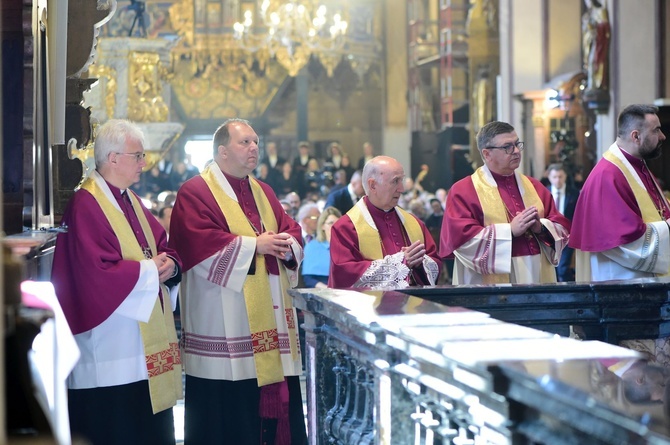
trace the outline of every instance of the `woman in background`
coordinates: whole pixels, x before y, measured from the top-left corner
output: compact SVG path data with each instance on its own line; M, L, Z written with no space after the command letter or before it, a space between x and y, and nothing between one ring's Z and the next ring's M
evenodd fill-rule
M306 244L304 251L304 258L302 264L302 275L306 288L326 288L328 281L330 265L330 248L331 230L332 226L341 216L340 211L333 207L326 207L321 214L317 222L317 235L315 239Z

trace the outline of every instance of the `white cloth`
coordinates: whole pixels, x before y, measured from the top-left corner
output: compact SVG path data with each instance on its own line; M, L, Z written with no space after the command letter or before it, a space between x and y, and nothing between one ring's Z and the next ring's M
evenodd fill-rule
M182 357L184 369L188 375L201 378L234 381L256 378L255 362L252 351L251 336L243 290L248 271L256 252L256 237L237 236L234 241L183 274L180 295L182 326L184 333ZM279 339L282 365L285 376L302 375L302 363L299 351L294 361L290 349L287 323L279 275L268 275ZM291 288L296 286L298 281L297 271L304 255L303 250L298 241L292 238L292 247L298 266L295 271L285 268ZM227 195L237 201L234 191L219 169L212 167L219 184ZM233 268L224 278L216 271ZM286 267L280 262L279 267Z
M566 187L565 184L562 188L558 189L552 186L551 191L553 197L556 204L557 208L560 213L564 214L564 208L566 193Z
M451 284L484 284L484 274L479 260L484 256L488 255L491 260L489 265L492 272L500 274L510 274L510 283L541 283L540 275L541 259L540 255L545 254L552 264L556 265L558 260L556 256L556 251L540 243L543 253L538 255L511 257L512 241L511 224L495 224L485 228L477 235L454 252L455 257L454 270ZM489 236L491 231L495 232L494 239L490 241ZM545 226L549 228L551 224ZM490 244L494 243L495 247Z
M548 261L553 265L557 265L561 255L564 235L560 232L563 228L542 217L540 221L556 240L553 248L538 242L542 253L535 255L512 257L512 239L511 224L494 224L486 227L477 235L454 251L455 259L452 284L483 284L485 272L499 274L510 274L510 283L541 283L541 255L545 255Z
M52 283L46 282L23 281L21 285L21 289L25 303L26 295L39 300L51 308L54 316L43 323L39 333L35 338L28 357L31 368L32 378L36 398L45 413L59 445L67 445L71 443L66 382L67 377L74 367L79 357L79 351L57 298Z
M75 335L75 339L81 351L81 358L68 378L68 388L79 389L122 385L148 379L144 349L138 321L148 322L152 310L158 295L159 278L157 269L153 260L141 260L140 265L140 276L131 293L109 318L91 330ZM171 304L174 311L176 307L178 285L170 289Z
M201 378L233 381L256 378L255 362L251 349L250 331L243 291L243 287L251 260L255 253L255 240L249 238L241 243L237 257L233 258L229 266L235 268L228 282L217 284L210 281L210 269L213 263L221 258L223 253L219 252L183 274L182 291L184 296L181 300L182 325L185 332L185 347L183 357L185 371L189 375ZM269 275L275 318L277 323L283 369L286 376L300 375L302 371L300 354L294 362L290 352L288 340L288 330L284 313L284 306L280 288L279 276Z
M660 254L662 245L666 249L670 242L670 230L667 223L663 221L648 223L646 233L638 239L630 243L602 252L578 252L578 255L587 255L591 270L589 275L587 270L577 270L577 281L602 281L615 279L624 280L639 278L651 278L668 273L670 269L670 256Z

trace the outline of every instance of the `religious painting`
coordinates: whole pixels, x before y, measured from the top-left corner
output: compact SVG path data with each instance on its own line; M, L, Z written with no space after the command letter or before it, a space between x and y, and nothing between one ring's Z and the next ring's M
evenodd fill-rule
M223 21L222 18L221 4L218 2L208 2L206 6L207 28L212 30L221 26Z
M170 18L169 9L176 2L170 1L150 1L146 2L137 0L133 0L126 4L119 2L117 11L108 23L101 28L101 36L106 37L137 37L158 38L177 39L177 33L172 26Z

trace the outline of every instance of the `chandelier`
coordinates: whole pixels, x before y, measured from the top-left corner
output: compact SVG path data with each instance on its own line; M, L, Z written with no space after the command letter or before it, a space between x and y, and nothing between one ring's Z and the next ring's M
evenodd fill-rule
M313 56L321 60L330 76L341 56L338 52L344 47L348 24L342 17L341 12L329 13L327 6L319 3L319 0L296 0L292 1L270 0L263 0L259 7L243 10L243 21L233 24L234 37L242 48L251 52L266 51L280 63L288 72L290 76L296 76L309 60Z

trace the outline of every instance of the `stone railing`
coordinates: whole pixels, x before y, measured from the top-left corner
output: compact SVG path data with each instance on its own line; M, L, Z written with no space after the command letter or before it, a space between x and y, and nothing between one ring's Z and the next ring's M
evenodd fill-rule
M301 289L291 291L296 306L303 311L306 345L308 425L310 444L467 444L586 443L593 444L670 443L670 429L663 392L667 370L644 360L638 352L599 341L582 341L554 334L578 330L600 340L664 337L668 284L659 281L601 285L412 288L397 292ZM635 380L613 372L615 363L630 365L629 369L659 377L658 389L634 399L629 387ZM519 321L544 330L519 325ZM478 311L463 307L476 306ZM500 320L513 319L515 323Z

